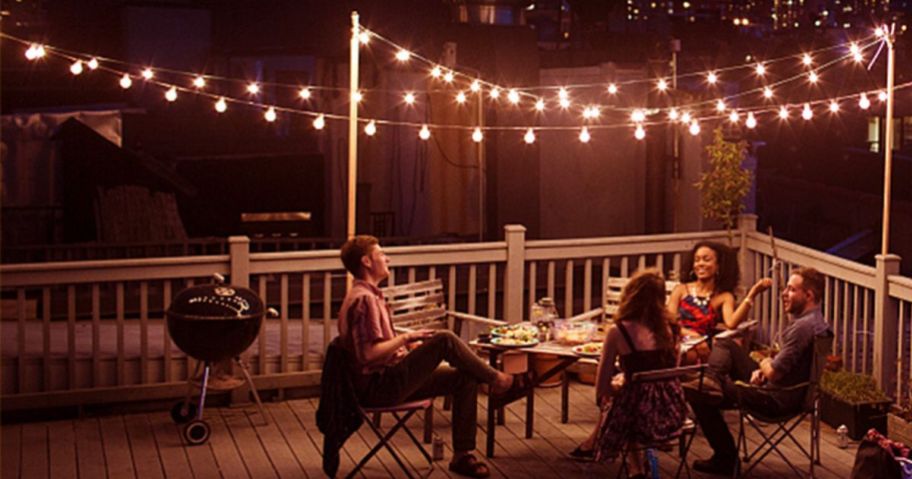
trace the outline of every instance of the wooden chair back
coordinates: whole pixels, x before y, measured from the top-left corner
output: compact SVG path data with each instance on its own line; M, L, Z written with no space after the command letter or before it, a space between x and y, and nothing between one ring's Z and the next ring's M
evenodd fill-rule
M609 278L607 284L606 288L604 306L605 320L613 320L618 310L621 299L623 289L629 281L630 277L618 277L614 278ZM675 287L679 284L677 281L666 281L666 299L670 296Z
M394 328L402 330L411 329L450 329L443 286L441 279L433 279L424 281L388 287L381 290L391 310L391 317Z

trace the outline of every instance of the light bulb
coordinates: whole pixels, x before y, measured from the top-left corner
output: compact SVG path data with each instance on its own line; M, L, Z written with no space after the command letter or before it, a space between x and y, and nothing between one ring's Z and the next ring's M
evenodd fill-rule
M146 68L141 72L141 76L146 80L149 80L153 78L154 74L153 70L150 68Z
M887 101L887 93L884 91L880 91L879 93L878 91L877 97L880 102L884 102Z
M219 113L224 113L227 109L227 103L224 97L220 97L214 106L215 110Z
M757 121L753 113L751 112L752 113L748 113L747 120L746 118L745 126L750 129L754 129L757 125Z
M511 89L508 93L507 97L509 101L513 104L517 104L520 100L520 96L517 90L513 89Z
M668 117L671 121L675 121L678 120L679 116L680 116L678 110L673 108L668 113Z
M430 131L427 125L423 125L420 130L419 133L419 138L423 140L427 140L431 137Z
M855 53L853 53L853 59L856 63L860 63L864 61L864 59L863 55L859 52Z
M302 88L299 92L299 97L302 99L307 100L311 98L312 94L311 90L310 89L305 87L306 88Z
M637 125L636 129L635 130L634 135L637 140L642 140L645 138L646 134L645 130L642 125Z
M269 107L264 114L264 119L268 122L273 122L277 119L277 115L275 110L273 107Z
M206 82L204 78L201 76L197 76L193 81L193 85L197 88L203 88L206 86Z
M70 72L74 75L80 75L83 71L83 64L81 60L76 60L75 62L71 64L70 68Z
M716 84L718 80L718 76L715 72L710 72L707 76L707 82L712 85Z
M885 34L885 29L882 27L877 27L874 32L874 33L877 38L880 38L884 36Z
M434 66L431 71L431 76L434 78L439 78L442 74L442 69L438 66Z
M725 102L721 99L719 99L716 104L716 110L721 113L721 112L725 112L726 108Z
M589 107L590 114L590 118L595 119L595 118L599 118L600 114L600 109L598 106L592 105L594 106Z
M692 117L691 116L690 112L684 112L681 117L681 121L685 124L690 123Z
M773 90L769 87L764 87L763 94L764 98L769 99L773 98Z
M785 106L781 106L778 113L779 118L783 120L787 120L789 116L788 110Z
M125 73L120 79L119 82L121 88L125 89L129 89L132 85L132 80L129 75Z
M801 114L802 118L806 120L810 120L813 116L813 113L811 108L809 104L805 103Z
M561 108L566 109L570 107L570 102L569 98L563 98L559 99L558 103Z
M616 84L612 83L608 85L608 93L613 95L618 93L618 87Z
M405 103L409 105L410 105L414 104L416 99L414 94L410 92L409 92L405 94L404 99Z
M461 91L457 93L456 98L456 102L461 104L466 102L466 96L464 92Z
M325 126L325 119L324 114L319 114L315 119L313 123L314 128L317 130L322 130Z
M839 103L834 100L830 102L829 107L830 112L835 113L839 112Z
M729 120L733 123L738 123L739 121L740 116L738 112L736 110L732 110L729 116Z
M808 78L809 82L813 84L814 84L819 80L819 76L815 71L814 73L813 71L809 73Z
M443 76L445 82L449 83L453 82L455 77L453 72L451 71L447 71Z
M523 138L526 144L530 144L534 143L535 139L536 139L535 134L532 128L529 128L526 132Z
M857 43L853 42L850 45L850 50L851 54L855 55L859 54L861 50Z
M356 91L352 93L351 97L352 101L356 103L360 103L363 99L363 95L360 91Z
M481 85L479 80L475 80L471 83L470 87L470 91L478 93L481 89Z
M500 95L500 89L497 87L493 87L489 92L489 94L490 98L494 99L498 99Z
M41 45L35 44L31 44L28 48L25 53L25 57L29 60L35 60L43 56L44 49Z
M254 82L247 85L247 92L254 95L259 93L260 89L259 85Z
M173 86L165 92L165 99L170 102L174 102L177 98L177 92L176 87Z
M359 33L358 38L359 42L362 44L368 44L370 40L370 33L365 31Z
M396 52L395 59L401 62L404 62L409 60L411 56L411 54L408 50L402 49Z
M377 129L377 128L376 124L374 120L370 120L364 128L364 131L367 136L372 136L376 133Z
M695 136L699 134L701 130L699 123L695 120L693 120L690 125L689 127L689 131L691 135Z
M535 106L535 110L540 112L544 111L545 107L545 103L543 99L540 98L536 101Z
M644 111L639 109L635 110L631 113L631 121L635 123L640 123L644 121L646 116Z
M868 109L870 106L870 100L868 99L866 94L862 93L859 100L859 107L862 109Z
M805 53L802 57L802 62L805 66L810 67L813 63L813 59L810 54Z
M766 71L766 67L762 63L758 63L755 68L755 71L758 76L762 76L765 75Z
M658 90L663 92L667 90L668 88L668 84L666 80L664 79L660 79L657 83L657 88Z
M561 99L565 99L569 97L569 92L563 87L559 89L558 94L558 98Z
M481 142L483 139L483 134L481 128L477 127L473 130L472 136L472 140L477 143Z
M587 127L583 127L579 135L579 140L583 143L587 143L591 140L591 136L589 132Z
M92 57L87 63L88 68L91 70L96 70L99 66L99 62L96 58Z

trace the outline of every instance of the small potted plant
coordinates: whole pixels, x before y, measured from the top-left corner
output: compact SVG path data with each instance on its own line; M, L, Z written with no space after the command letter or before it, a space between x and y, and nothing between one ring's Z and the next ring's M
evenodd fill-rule
M887 412L892 401L878 388L875 379L868 375L841 370L841 371L825 371L821 379L820 386L821 395L820 404L820 412L821 420L835 428L844 425L848 428L848 436L855 440L860 440L870 428L874 428L882 432L886 431Z

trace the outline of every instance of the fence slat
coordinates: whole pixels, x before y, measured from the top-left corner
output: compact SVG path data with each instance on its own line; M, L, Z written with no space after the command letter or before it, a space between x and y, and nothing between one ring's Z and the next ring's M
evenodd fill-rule
M492 263L489 265L488 276L488 301L487 318L494 318L496 314L497 279L497 268L496 263ZM470 337L474 336L475 332L473 330Z
M309 273L302 273L302 334L301 338L302 362L302 370L306 371L310 369L309 353L311 314L310 302L311 296L311 278Z
M574 315L573 302L573 279L574 264L573 260L568 260L565 264L565 273L564 296L564 317L570 317Z
M583 286L584 290L583 299L583 312L591 310L592 298L592 259L586 259L584 265L584 281Z
M77 388L76 373L76 339L75 335L76 325L76 289L75 285L67 285L67 350L68 356L67 360L68 384L68 388L73 389Z
M556 296L555 291L555 286L556 266L555 261L549 261L547 268L547 289L548 297L555 299Z
M537 285L537 264L534 260L529 263L528 293L527 310L527 316L531 318L532 305L536 302L537 291L536 293Z
M148 316L148 282L143 280L140 284L139 294L140 304L140 380L141 384L145 384L149 383L149 369L148 324L149 319Z
M261 328L258 337L258 374L262 375L266 374L267 354L266 322L271 320L266 316L261 323ZM268 304L267 291L267 280L266 275L259 275L257 279L258 289L258 296L263 300L264 305Z
M468 314L475 314L476 310L476 290L477 268L475 264L472 264L469 269L469 280L468 288L469 286L468 307Z
M322 349L324 352L330 341L331 336L332 318L332 272L325 272L323 280L323 294L323 340Z
M116 361L117 381L118 386L126 384L125 365L125 342L124 337L125 303L125 290L123 282L117 282L115 288L116 325L117 343L117 357Z
M51 291L49 287L42 288L43 330L42 358L43 384L43 391L51 391L50 363L51 361L50 346L50 334L51 318L52 314L51 309Z
M17 352L18 392L23 393L27 392L26 376L27 378L26 367L27 356L26 353L26 293L25 288L17 288L17 300L16 304L17 314Z
M172 356L172 346L169 331L167 327L167 319L163 318L165 322L163 334L163 378L165 382L170 382L172 379L172 364L171 360ZM163 309L166 310L170 307L172 292L172 284L170 279L165 279L162 286L163 292Z
M287 274L282 274L280 277L280 346L281 353L280 364L280 370L282 373L289 372L288 343L288 306L289 308L288 293L289 283Z
M100 364L100 330L101 326L100 321L100 287L98 283L93 283L91 291L92 321L93 345L92 349L93 353L92 359L93 383L96 386L100 386L102 375Z

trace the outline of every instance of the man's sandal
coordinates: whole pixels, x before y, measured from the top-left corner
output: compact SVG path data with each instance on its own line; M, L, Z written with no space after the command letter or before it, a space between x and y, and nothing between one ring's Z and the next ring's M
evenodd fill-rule
M486 463L479 461L473 454L465 454L454 461L449 463L449 470L458 474L461 475L474 478L487 478L490 474L490 470Z

